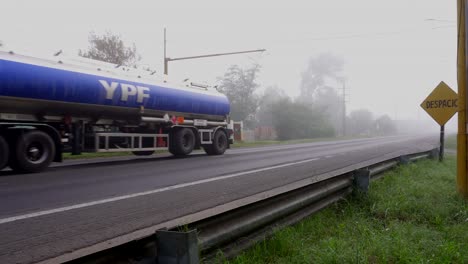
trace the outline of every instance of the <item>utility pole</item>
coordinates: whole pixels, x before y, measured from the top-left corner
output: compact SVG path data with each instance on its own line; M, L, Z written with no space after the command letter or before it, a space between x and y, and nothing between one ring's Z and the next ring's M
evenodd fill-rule
M467 71L466 58L467 60L466 47L466 15L467 11L466 0L457 0L458 41L457 60L458 93L459 98L458 101L458 123L457 146L457 189L460 194L466 198L468 198L468 185L467 162L467 127L468 123L466 118L468 114L466 105L467 101L467 88L466 83Z
M167 57L166 50L167 43L166 36L166 29L164 29L164 74L168 75L168 65L170 61L187 60L192 59L196 59L210 57L222 56L229 55L242 54L246 53L263 52L267 50L265 49L260 49L243 51L233 52L223 53L211 54L194 56L186 57L171 58Z
M342 124L343 136L346 136L346 82L343 80L343 99L343 109Z
M346 102L347 104L346 97L347 97L346 90L346 77L342 76L337 79L339 85L340 81L342 85L342 135L345 136L346 136L346 130L347 132L346 125Z

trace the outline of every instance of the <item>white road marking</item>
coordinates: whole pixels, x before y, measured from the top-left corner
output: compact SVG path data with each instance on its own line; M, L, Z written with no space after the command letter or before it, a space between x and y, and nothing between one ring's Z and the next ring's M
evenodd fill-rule
M328 155L323 158L330 158L334 156L335 155Z
M186 183L179 184L162 188L156 189L149 191L142 192L110 198L84 203L48 210L40 211L32 213L11 217L0 219L0 224L3 224L36 217L78 209L102 204L123 200L148 195L181 188L198 185L211 182L233 178L255 173L287 167L310 162L318 160L318 158L313 158L300 161L288 163L257 169L222 176Z

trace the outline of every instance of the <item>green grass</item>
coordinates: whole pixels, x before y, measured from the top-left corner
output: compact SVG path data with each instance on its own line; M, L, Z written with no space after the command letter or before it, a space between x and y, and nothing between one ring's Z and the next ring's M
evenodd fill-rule
M305 143L320 142L324 141L343 140L362 138L360 137L334 137L330 138L320 138L306 139L284 140L283 141L279 140L265 140L261 141L243 142L236 142L232 145L231 146L232 148L251 147L263 146L272 145L296 144Z
M95 153L89 153L85 152L79 155L71 155L71 153L64 153L62 157L66 160L81 159L86 159L101 158L112 157L129 156L133 156L135 155L130 152L111 152L105 153L107 152ZM157 153L165 153L168 151L164 150L158 150L154 152Z
M229 261L219 258L219 262L234 264L249 263L400 263L468 263L468 203L457 195L455 188L456 163L454 157L448 157L443 163L427 160L400 167L386 174L384 178L373 182L368 196L354 195L345 200L333 205L295 225L278 231L272 238L257 244L251 249Z
M80 155L71 155L71 153L64 153L63 155L63 159L67 160L82 159L90 159L97 158L114 157L125 156L134 155L130 152L113 152L109 153L83 153Z
M264 146L273 145L293 144L306 143L325 141L355 139L359 137L338 137L336 138L323 138L307 139L287 140L283 141L275 140L255 141L251 142L235 142L230 148L243 148ZM66 160L79 159L85 159L102 158L109 157L130 156L134 155L130 152L111 152L109 153L83 153L80 155L72 155L69 153L64 153L62 157ZM158 151L155 153L165 153L168 151Z

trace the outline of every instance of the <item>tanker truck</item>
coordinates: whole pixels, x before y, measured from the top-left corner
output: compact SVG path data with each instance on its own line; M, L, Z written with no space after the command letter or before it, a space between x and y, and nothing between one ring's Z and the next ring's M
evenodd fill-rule
M203 149L209 155L222 155L233 142L232 130L229 124L230 105L228 99L214 88L203 84L188 82L173 83L169 81L167 76L157 76L153 72L86 59L66 60L58 56L47 58L39 58L0 50L0 170L8 167L17 172L39 172L45 169L53 162L61 162L63 153L70 152L76 155L86 152L130 152L138 156L152 155L156 150L167 150L175 156L184 156L189 154L195 149Z

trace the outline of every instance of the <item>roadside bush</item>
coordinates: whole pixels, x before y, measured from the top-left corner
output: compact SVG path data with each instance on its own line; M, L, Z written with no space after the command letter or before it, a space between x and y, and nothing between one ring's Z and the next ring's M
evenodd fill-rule
M284 98L272 105L273 124L277 132L278 139L284 140L310 138L325 137L334 137L335 132L331 124L327 120L324 113L314 109L304 103L298 102L294 102L288 98Z

